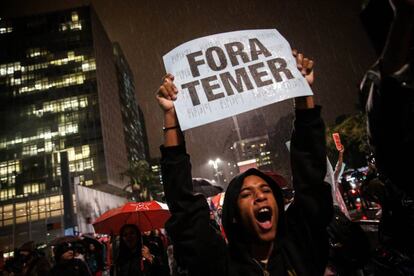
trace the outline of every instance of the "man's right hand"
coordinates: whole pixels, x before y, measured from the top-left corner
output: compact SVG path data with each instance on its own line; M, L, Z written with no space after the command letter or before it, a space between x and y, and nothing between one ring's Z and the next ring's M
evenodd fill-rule
M162 110L166 113L174 113L174 107L173 100L174 102L177 98L178 89L176 87L173 82L175 77L171 74L167 74L167 75L163 77L162 85L159 88L156 95L157 100Z
M164 113L164 146L175 146L183 143L183 134L181 131L173 103L177 98L178 89L176 87L173 82L175 77L171 74L168 74L162 78L162 84L159 88L156 94L156 98L160 107Z

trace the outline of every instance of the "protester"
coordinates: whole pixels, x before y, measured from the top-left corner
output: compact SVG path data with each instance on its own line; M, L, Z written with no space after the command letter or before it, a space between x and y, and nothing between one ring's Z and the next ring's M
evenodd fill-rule
M56 265L51 269L51 276L92 276L85 262L79 259L74 258L74 247L72 243L67 242L63 242L54 247L54 253Z
M121 227L120 234L120 241L119 250L117 258L115 262L115 276L146 275L143 273L142 250L142 241L141 234L137 226L133 224L127 224Z
M394 18L381 57L371 70L367 73L361 86L361 90L369 92L367 104L368 130L371 145L375 154L376 164L379 174L385 185L386 194L382 206L383 210L381 222L380 235L381 248L375 261L378 267L375 275L414 275L414 187L412 179L412 157L414 153L414 126L413 122L414 114L414 55L413 51L414 41L414 0L389 0L394 12Z
M74 258L78 259L82 261L85 261L85 249L83 245L78 243L75 243L73 247L74 251Z
M145 261L144 264L144 269L147 274L161 276L165 275L165 276L169 275L168 259L167 254L166 248L164 248L164 244L160 236L160 231L156 229L156 230L144 232L143 239L143 244L144 244L142 252Z
M222 237L210 226L209 207L205 198L201 195L192 193L192 181L190 159L185 147L184 136L180 129L173 104L177 97L178 90L173 83L174 77L169 74L164 78L157 94L157 100L164 114L164 144L161 148L162 158L162 174L166 199L172 216L165 226L171 237L174 247L174 253L186 267L191 275L323 275L327 263L328 247L326 228L332 216L332 199L330 186L324 182L326 171L326 157L324 125L320 115L321 108L314 105L312 96L295 98L296 119L292 136L291 149L293 184L296 192L294 202L285 213L281 189L270 177L256 169L250 169L234 178L228 186L223 206L223 224L228 240L227 246ZM295 52L298 67L309 83L313 84L313 62L302 55Z
M21 246L17 252L18 253L14 260L14 266L15 270L13 271L14 275L24 275L22 276L31 275L49 275L51 268L50 264L46 258L41 252L36 249L34 241L30 241L25 243Z
M89 243L88 245L88 249L86 251L85 260L92 275L95 276L100 276L102 275L103 263L103 259L101 255L98 251L93 243Z

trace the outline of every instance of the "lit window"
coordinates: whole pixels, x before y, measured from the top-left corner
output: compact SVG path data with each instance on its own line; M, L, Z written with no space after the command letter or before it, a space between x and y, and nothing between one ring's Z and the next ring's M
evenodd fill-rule
M72 12L71 17L73 22L78 21L79 20L77 12Z
M0 76L3 76L7 74L7 72L6 65L1 65L0 68Z
M13 30L13 28L11 27L0 27L0 34L2 34L11 33Z

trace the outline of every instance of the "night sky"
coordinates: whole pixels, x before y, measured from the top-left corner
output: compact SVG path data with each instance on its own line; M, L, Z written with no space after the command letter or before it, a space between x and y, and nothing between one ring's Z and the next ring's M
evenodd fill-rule
M328 125L333 123L338 116L355 113L358 100L358 85L365 71L375 60L375 52L371 45L359 19L360 1L324 0L214 0L207 1L189 0L162 1L158 0L145 1L131 0L68 1L58 0L14 0L0 2L0 17L10 17L58 10L92 3L111 40L119 42L134 74L138 102L144 113L152 158L159 156L158 146L162 143L162 115L154 98L154 93L165 73L162 61L163 55L180 44L199 37L223 32L248 29L276 28L293 46L301 50L316 61L316 82L313 89L318 103L323 106L323 115ZM231 119L227 119L197 128L186 132L188 150L192 156L194 176L212 177L212 170L207 164L209 158L226 158L228 142L232 140L234 127ZM266 129L273 130L283 129L279 137L285 140L289 135L289 131L279 127L279 118L288 118L292 111L292 101L288 100L239 116L240 127L245 127L247 133L266 133ZM264 120L255 120L251 118L264 118Z

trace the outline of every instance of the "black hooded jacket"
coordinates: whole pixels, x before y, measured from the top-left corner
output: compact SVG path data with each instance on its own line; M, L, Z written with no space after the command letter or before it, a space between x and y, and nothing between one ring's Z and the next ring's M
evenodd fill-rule
M174 253L180 266L187 268L190 275L264 275L264 271L261 265L250 256L250 251L244 236L243 227L236 222L238 214L237 200L244 178L249 175L257 175L264 179L271 187L277 201L279 212L277 235L273 252L269 259L267 269L271 275L323 275L327 260L328 252L328 245L326 228L330 221L332 214L332 200L330 186L324 182L326 170L326 158L324 125L320 115L320 106L316 108L296 111L296 117L291 142L291 160L295 199L287 212L284 211L282 194L280 188L271 178L257 170L251 169L236 177L231 182L227 190L223 206L223 224L228 240L228 245L224 240L209 224L209 208L207 202L203 196L192 192L191 171L190 159L183 145L172 147L161 147L162 157L162 172L165 194L172 216L166 224L166 228L171 237L174 247Z

